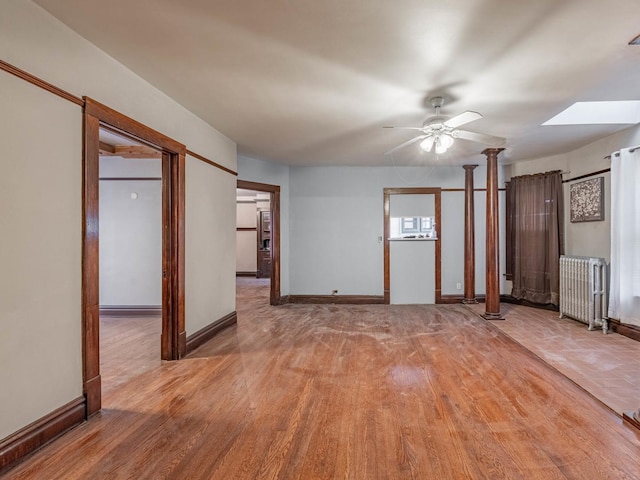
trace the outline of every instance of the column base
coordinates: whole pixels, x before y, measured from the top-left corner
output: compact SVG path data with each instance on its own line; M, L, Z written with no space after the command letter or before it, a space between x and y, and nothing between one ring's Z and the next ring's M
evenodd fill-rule
M623 417L624 420L633 426L638 429L640 429L640 410L639 410L635 412L624 412Z
M504 320L504 318L500 312L496 313L492 313L486 312L485 313L481 315L485 320Z
M465 298L462 300L462 304L477 304L479 303L476 298Z

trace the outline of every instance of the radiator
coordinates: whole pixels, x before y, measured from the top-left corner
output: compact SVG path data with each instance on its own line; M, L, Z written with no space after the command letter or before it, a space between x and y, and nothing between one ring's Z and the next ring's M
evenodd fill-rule
M608 333L607 304L606 281L606 264L603 258L571 256L562 255L560 259L560 318L567 316L589 325L587 329L592 330L597 327L602 327L603 333Z

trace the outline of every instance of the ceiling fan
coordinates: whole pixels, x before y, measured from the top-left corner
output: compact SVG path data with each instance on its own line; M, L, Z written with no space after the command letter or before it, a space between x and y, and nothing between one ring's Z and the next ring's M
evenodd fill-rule
M485 144L492 146L500 146L504 144L506 140L505 138L463 130L459 130L458 127L482 118L482 114L471 111L467 111L448 119L440 115L440 109L444 103L444 98L438 95L430 100L431 105L435 108L435 116L426 119L421 127L402 127L386 126L382 128L389 128L415 130L421 132L419 135L393 148L384 154L387 155L414 143L421 142L420 146L424 151L429 152L434 149L436 154L444 154L453 144L455 139L460 139L472 141Z

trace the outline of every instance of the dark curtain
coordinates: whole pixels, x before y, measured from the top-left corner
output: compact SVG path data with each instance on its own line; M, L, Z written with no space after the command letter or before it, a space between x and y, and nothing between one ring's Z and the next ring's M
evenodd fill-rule
M509 227L507 234L508 253L513 285L512 296L518 299L525 300L535 303L559 305L559 258L564 252L564 213L562 180L560 170L541 174L513 177L507 186L508 221Z

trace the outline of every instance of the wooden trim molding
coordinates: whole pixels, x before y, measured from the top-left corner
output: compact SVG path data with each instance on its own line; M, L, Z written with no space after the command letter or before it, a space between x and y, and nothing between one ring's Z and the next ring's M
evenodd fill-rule
M269 207L271 223L271 239L270 244L271 260L270 305L280 305L284 303L281 297L281 262L280 239L281 235L280 206L280 186L261 183L237 179L237 188L270 193L270 203Z
M77 425L83 422L85 418L85 397L79 397L48 414L4 439L0 441L0 472L27 455L35 451Z
M442 188L441 191L444 192L464 192L467 190L464 188ZM485 188L474 188L473 191L476 192L485 192L488 190ZM505 188L499 188L498 191L505 191Z
M201 161L233 175L237 177L238 173L226 167L208 159L196 153L186 149L186 154L195 158Z
M96 101L89 97L84 97L85 105L85 113L98 118L101 123L108 125L110 130L124 134L128 137L134 137L142 143L148 145L170 152L184 155L186 152L186 146L159 132Z
M83 392L86 399L86 412L87 418L101 409L101 386L99 348L99 195L99 153L100 149L99 132L101 128L115 132L162 151L163 188L163 290L161 351L163 359L172 360L180 358L186 352L186 339L184 315L185 276L184 263L185 223L185 158L186 146L90 98L84 97L83 146L82 291Z
M99 180L102 181L161 181L163 177L100 177Z
M186 353L189 354L197 348L211 339L214 338L217 333L224 329L237 323L237 313L235 311L215 321L186 338Z
M617 333L637 341L640 341L640 327L634 325L622 323L619 320L610 318L609 321L610 327L613 332Z
M257 227L236 227L236 231L257 231Z
M162 305L102 305L99 307L100 317L130 317L134 318L141 317L160 317L162 314Z
M562 183L567 183L598 175L604 174L605 173L609 173L611 169L609 168L601 170L585 174L572 178L563 180Z
M464 300L464 295L456 294L442 294L440 300L439 304L462 304Z
M383 292L385 304L390 304L390 217L390 199L391 195L421 194L433 194L435 197L435 221L438 228L438 234L435 243L435 304L441 303L441 262L442 234L441 211L441 189L436 187L435 188L421 187L397 188L383 188L383 195L384 238L383 249L384 260L383 261L384 288Z
M279 191L280 187L279 186L250 181L238 179L237 182L237 188L247 190L252 190L264 192L270 192L275 191L276 187Z
M83 216L82 233L83 237L82 252L82 302L83 374L83 392L86 398L86 413L88 417L99 411L101 406L99 343L99 233L99 134L100 122L98 118L85 112L83 126Z
M500 302L503 303L514 304L537 309L559 312L559 307L551 304L539 304L535 303L522 299L518 299L509 294L500 294Z
M456 294L443 294L439 303L442 304L461 304L470 303L464 301L465 299L464 295ZM484 303L485 299L485 295L477 295L475 298L477 303Z
M241 272L236 272L236 277L256 277L257 273L257 271L239 271Z
M289 295L287 298L287 303L294 304L354 304L358 305L377 304L385 304L385 296L363 295Z
M388 240L390 237L390 194L385 190L383 194L383 271L383 295L385 304L390 304L390 243Z
M0 60L0 69L5 71L34 85L73 103L80 106L84 106L84 100L50 83L43 80L38 77L27 72L4 61Z
M163 295L161 349L162 360L176 360L183 357L186 353L186 334L184 313L185 285L185 227L184 223L185 211L185 155L163 151L162 156L163 182L163 214L163 279Z

